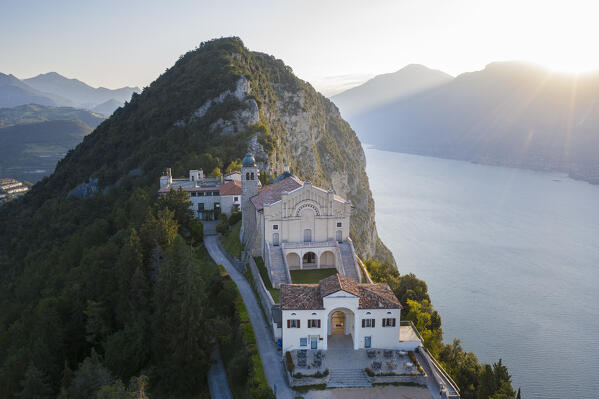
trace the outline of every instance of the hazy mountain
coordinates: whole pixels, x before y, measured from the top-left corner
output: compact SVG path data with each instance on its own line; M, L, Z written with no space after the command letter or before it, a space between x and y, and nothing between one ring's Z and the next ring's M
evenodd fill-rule
M63 158L66 153L80 143L84 136L91 132L92 128L80 120L50 120L48 121L16 125L0 128L0 177L10 177L35 182L52 173L58 161Z
M0 107L12 107L24 104L35 103L43 105L57 105L56 101L51 96L41 92L27 85L14 76L0 73Z
M34 104L30 104L9 108L0 108L0 128L16 125L56 120L78 120L83 122L93 129L99 125L106 118L102 115L85 110L78 109L70 107L59 107L45 106Z
M67 107L53 107L32 104L9 108L0 108L0 177L11 177L34 182L52 173L57 162L71 149L81 142L84 136L88 134L106 118L102 115L83 110Z
M453 79L453 77L441 71L430 69L422 65L415 64L411 64L393 73L378 75L361 85L345 91L330 98L340 109L344 117L352 117L418 92L447 83Z
M570 75L551 72L538 66L515 62L502 62L489 64L484 70L460 75L450 82L383 105L357 116L350 116L349 120L364 142L389 150L468 160L477 162L562 171L589 181L599 182L599 98L599 74Z
M118 108L124 105L124 102L119 101L114 99L111 99L107 101L96 106L91 109L91 111L108 116L109 116Z
M80 80L67 78L55 72L49 72L35 77L22 80L28 85L39 91L49 93L66 98L75 103L77 107L84 108L92 108L100 104L108 101L112 99L123 103L130 100L132 94L141 91L136 87L125 87L113 90L102 87L96 88L90 86Z

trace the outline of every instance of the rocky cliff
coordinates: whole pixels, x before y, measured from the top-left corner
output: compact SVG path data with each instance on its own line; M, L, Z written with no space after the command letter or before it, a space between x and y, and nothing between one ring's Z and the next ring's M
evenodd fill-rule
M237 107L231 110L228 118L220 117L209 125L209 131L214 135L233 136L240 132L252 132L247 139L248 149L253 152L263 173L274 176L282 171L284 163L289 162L295 175L326 189L333 188L336 193L350 200L355 208L352 218L351 234L361 257L383 259L393 262L392 255L380 241L377 234L374 215L374 204L365 171L365 157L360 143L351 127L342 118L336 105L317 92L307 83L295 77L290 67L268 55L249 51L242 46L230 54L231 67L239 72L235 86L208 100L186 120L192 124L196 119L207 117L210 106L223 103L229 96L237 99Z

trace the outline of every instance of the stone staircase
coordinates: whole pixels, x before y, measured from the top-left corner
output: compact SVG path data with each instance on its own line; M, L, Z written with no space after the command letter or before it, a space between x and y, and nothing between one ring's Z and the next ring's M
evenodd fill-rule
M330 377L326 387L330 388L353 387L371 387L372 385L367 375L364 370L360 369L335 369L330 371Z
M342 263L343 269L343 274L347 277L351 278L360 283L360 280L356 268L356 262L354 254L352 248L350 244L346 242L338 243L341 256Z
M270 264L272 272L272 283L273 287L278 288L280 287L280 284L286 284L290 283L287 272L282 250L280 246L269 246L269 254Z

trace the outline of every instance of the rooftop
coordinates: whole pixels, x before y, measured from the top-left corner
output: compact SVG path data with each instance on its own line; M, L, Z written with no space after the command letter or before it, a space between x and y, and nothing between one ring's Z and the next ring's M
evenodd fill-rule
M360 284L349 278L337 273L322 280L317 284L281 284L281 299L280 301L282 310L300 310L323 309L323 298L336 292L344 291L359 297L359 309L402 309L399 301L387 284Z
M240 195L242 194L241 183L240 181L226 181L226 182L220 185L220 195Z

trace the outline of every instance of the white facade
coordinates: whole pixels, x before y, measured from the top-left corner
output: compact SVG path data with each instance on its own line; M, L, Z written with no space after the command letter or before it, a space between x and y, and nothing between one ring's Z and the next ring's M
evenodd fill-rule
M170 168L168 168L166 174L160 178L160 186L159 193L165 194L172 189L177 190L181 189L188 194L191 202L190 208L194 211L194 215L201 220L209 220L216 219L221 212L230 217L231 212L239 210L241 205L241 188L239 184L235 186L234 181L235 173L231 174L232 178L226 181L222 178L217 178L205 177L202 170L190 170L188 179L173 179ZM221 189L227 186L226 193L221 194Z
M343 335L348 335L352 337L353 349L371 348L390 349L401 349L399 333L401 309L358 309L358 296L344 291L339 291L323 298L323 309L299 310L282 310L282 346L283 352L298 349L327 349L327 340L329 336L340 333L339 328L334 328L332 320L338 321L336 312L343 312ZM383 326L383 319L395 319L395 326ZM320 328L309 327L309 320L320 320ZM288 326L288 320L299 320L299 328ZM366 326L362 327L362 320L374 320L374 327L370 327L371 321ZM314 338L316 338L317 347L313 348ZM368 347L368 338L371 342Z

